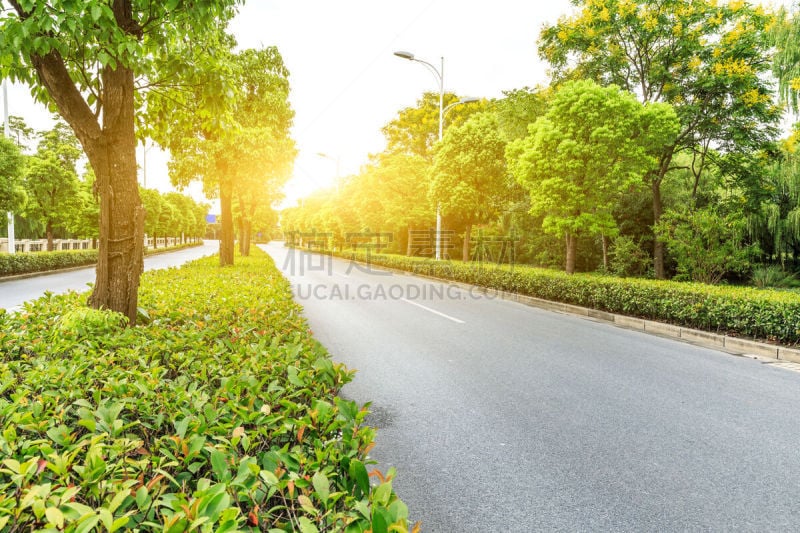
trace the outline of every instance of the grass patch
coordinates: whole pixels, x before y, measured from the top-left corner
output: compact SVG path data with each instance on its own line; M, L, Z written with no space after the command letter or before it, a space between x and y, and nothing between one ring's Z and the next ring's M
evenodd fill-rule
M201 259L181 268L148 272L142 278L140 301L143 325L124 329L122 315L84 308L86 295L44 296L17 313L0 315L0 531L99 531L374 531L406 531L407 509L392 491L392 472L373 487L366 472L367 454L373 444L374 430L362 424L367 410L335 396L354 374L331 360L325 349L314 340L287 283L264 253L255 249L251 258L238 258L235 268L218 268L216 258Z

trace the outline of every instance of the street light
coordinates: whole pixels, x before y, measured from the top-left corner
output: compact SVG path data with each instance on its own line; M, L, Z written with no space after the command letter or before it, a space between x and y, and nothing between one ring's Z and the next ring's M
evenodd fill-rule
M448 111L457 106L463 104L471 103L480 101L481 99L477 97L464 97L458 101L450 104L444 108L443 113L443 120L446 118Z
M457 105L477 101L480 99L473 97L468 97L444 107L444 57L440 58L440 68L438 69L432 64L426 61L416 58L413 53L405 51L397 51L393 54L400 58L420 63L430 70L436 76L439 86L439 123L438 140L441 141L443 136L444 119L446 111ZM436 214L436 229L435 254L436 260L441 260L441 216L440 205L437 203Z

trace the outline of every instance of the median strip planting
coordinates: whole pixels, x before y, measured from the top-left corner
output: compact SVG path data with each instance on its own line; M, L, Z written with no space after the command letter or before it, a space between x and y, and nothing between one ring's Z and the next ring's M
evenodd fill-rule
M406 531L408 511L392 490L392 472L369 483L367 454L373 444L374 430L363 425L366 410L336 395L354 374L331 360L325 349L314 340L286 282L263 251L253 250L254 258L239 258L235 267L218 268L218 258L205 258L181 268L144 273L140 291L141 325L126 329L121 314L84 308L86 295L47 296L29 304L19 314L0 313L0 531L101 531L131 530L188 531Z

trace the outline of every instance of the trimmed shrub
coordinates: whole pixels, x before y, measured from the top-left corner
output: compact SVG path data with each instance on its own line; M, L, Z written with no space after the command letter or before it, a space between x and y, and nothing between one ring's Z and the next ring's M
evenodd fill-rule
M90 266L96 264L98 256L97 250L76 250L70 251L37 252L10 254L4 253L0 255L0 277L57 270L83 266ZM188 243L166 248L145 251L145 255L187 248L201 245L203 243Z
M371 487L366 467L375 431L363 425L367 410L336 396L354 374L330 359L325 349L313 339L287 283L264 253L254 249L251 258L238 258L236 267L219 269L215 258L202 259L182 268L144 273L140 293L142 326L122 328L125 319L116 313L84 309L86 294L49 295L28 304L18 313L0 315L0 530L42 530L235 531L406 531L407 509L392 491L392 470Z
M63 269L80 266L88 266L96 263L98 256L97 250L80 250L76 251L62 251L7 254L0 254L0 276L6 276Z

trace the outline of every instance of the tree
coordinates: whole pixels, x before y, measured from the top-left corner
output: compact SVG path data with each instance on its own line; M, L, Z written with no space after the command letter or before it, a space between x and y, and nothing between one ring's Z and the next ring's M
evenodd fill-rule
M432 173L433 177L429 195L432 202L439 205L442 215L455 217L465 227L462 254L463 261L469 261L469 244L472 224L487 222L499 214L507 189L504 153L506 144L499 130L496 114L482 113L471 117L462 125L449 128L436 151Z
M591 81L567 82L556 93L547 114L530 126L528 137L509 144L507 157L511 173L530 194L532 216L543 216L543 228L546 232L564 236L566 243L566 273L574 273L578 237L585 234L611 237L617 232L612 212L616 202L623 193L641 183L642 178L654 163L654 154L664 145L673 142L679 125L675 113L668 104L640 104L633 95L615 86L602 87Z
M532 89L526 87L519 89L504 91L504 97L492 103L492 110L497 114L500 129L507 141L526 137L528 132L528 125L534 122L538 118L546 113L551 95L551 90L547 88L538 88Z
M79 186L78 179L74 171L62 165L55 156L46 153L41 155L36 155L29 158L25 175L25 188L29 195L29 201L26 207L27 216L41 221L44 225L47 241L47 250L52 252L55 227L66 228L70 217L79 209Z
M787 255L791 255L796 269L800 257L800 156L797 151L800 146L800 132L796 132L781 144L781 150L769 156L769 166L764 170L762 183L764 195L757 209L748 214L748 234L758 242L764 255L762 260L769 262L774 261L784 264Z
M776 47L776 51L773 61L773 71L779 82L779 93L782 101L787 102L792 110L796 113L800 112L800 50L800 12L788 13L784 8L778 12L777 22L771 26L771 33Z
M409 107L399 111L397 117L387 124L382 130L387 140L387 152L419 156L429 161L433 161L434 153L434 146L438 142L439 122L439 93L426 92L418 102L416 107ZM485 110L487 106L486 101L478 101L452 107L447 113L445 126L456 126L461 124L472 114ZM459 97L452 93L444 93L443 104L446 107L459 101Z
M144 230L147 235L153 238L153 242L154 248L157 248L157 239L161 234L160 219L163 206L163 200L160 192L154 189L139 188L139 192L145 212Z
M142 242L144 214L138 193L136 161L135 115L137 107L137 82L153 91L163 84L179 85L199 70L214 70L217 56L208 53L207 46L233 14L234 0L220 0L216 2L152 2L148 0L125 0L76 2L69 0L8 0L11 10L4 10L0 20L0 74L29 84L36 98L58 110L80 141L96 176L101 205L100 241L96 280L89 302L92 306L122 312L134 324L137 316L138 286L142 268ZM218 84L205 87L210 93L219 88Z
M22 208L26 200L26 195L22 184L23 166L23 158L18 147L11 139L0 136L0 211L3 215L7 212L17 212Z
M156 140L171 150L170 174L174 185L183 186L196 179L202 180L207 197L219 196L221 212L220 265L233 265L234 241L233 200L239 186L243 196L258 186L254 179L273 192L287 179L295 153L289 133L294 115L288 101L288 72L276 47L269 47L262 50L246 50L236 54L226 53L226 77L233 89L222 101L225 107L214 122L206 121L202 112L209 97L217 99L200 84L191 91L179 90L157 95L149 102L165 119L164 128L156 132Z
M26 124L23 118L18 116L10 115L9 118L9 129L12 134L12 138L14 138L18 147L21 149L34 137L34 130Z
M53 251L54 229L59 228L68 228L70 220L80 207L79 190L79 183L75 167L77 161L82 154L78 141L64 122L58 120L51 130L39 133L40 140L36 154L28 159L25 177L25 186L30 200L26 208L26 214L31 218L37 219L44 225L47 241L47 251Z
M68 219L68 230L79 238L91 238L94 242L99 236L99 214L100 208L97 195L95 191L95 176L89 165L79 182L78 189L78 207L74 214Z
M746 220L739 214L722 212L714 206L707 206L702 208L676 211L667 211L655 228L657 234L666 244L677 263L678 276L691 281L714 284L722 280L726 274L743 274L750 269L750 260L757 252L757 246L746 246L742 244L745 233Z
M709 150L749 152L757 151L776 134L774 126L780 117L780 109L772 103L768 76L770 43L765 29L775 20L761 8L751 6L740 0L719 4L714 0L577 0L578 13L544 29L540 38L540 54L552 64L555 82L570 78L591 78L603 84L615 84L637 95L641 102L666 102L672 104L681 122L681 129L673 143L663 146L645 180L651 190L653 217L657 224L663 211L661 185L675 167L674 156L685 151L692 156L691 169L698 179L709 168ZM663 241L656 239L653 247L655 275L660 278L665 277Z

